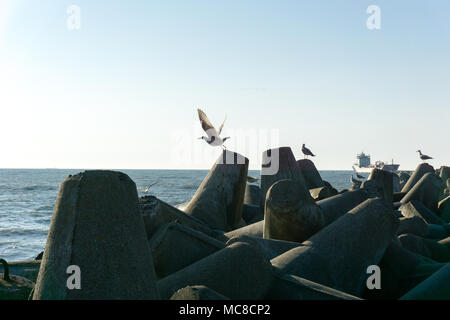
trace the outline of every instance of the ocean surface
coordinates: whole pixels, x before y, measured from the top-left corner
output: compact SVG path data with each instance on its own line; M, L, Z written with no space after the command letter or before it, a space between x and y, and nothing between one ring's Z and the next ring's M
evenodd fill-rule
M83 171L79 169L62 170L56 169L35 170L23 169L0 169L0 257L9 261L14 261L32 259L44 249L53 210L60 184L70 174L76 174ZM120 170L130 176L136 184L139 196L146 195L145 191L151 183L158 182L150 188L149 193L172 205L176 205L189 201L208 172L207 170ZM351 187L350 178L352 171L320 171L322 178L332 184L336 189L340 190ZM249 175L253 177L259 177L259 171L250 170Z

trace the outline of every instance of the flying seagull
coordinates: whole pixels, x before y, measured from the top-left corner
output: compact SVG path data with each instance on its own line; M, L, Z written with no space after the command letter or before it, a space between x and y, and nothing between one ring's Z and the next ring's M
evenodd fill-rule
M158 181L155 181L155 182L151 184L148 186L147 187L143 192L144 193L148 193L150 190L150 188L158 183Z
M313 156L313 157L315 156L309 149L305 147L305 144L303 144L302 147L302 151L305 156Z
M207 137L203 136L197 139L202 139L206 141L209 145L214 146L221 146L225 149L226 149L224 145L223 144L226 140L230 138L231 137L226 137L222 139L220 136L221 133L225 122L226 120L226 116L224 121L217 131L211 123L204 112L202 110L198 109L197 108L199 119L200 120L203 130L207 133Z
M250 183L254 183L258 181L259 179L258 178L254 178L249 176L247 176L247 181Z
M421 150L419 150L415 152L418 152L420 155L420 159L424 161L426 160L433 159L433 158L427 155L422 154Z
M357 178L362 179L364 179L364 176L359 175L354 166L352 166L353 169L357 177Z

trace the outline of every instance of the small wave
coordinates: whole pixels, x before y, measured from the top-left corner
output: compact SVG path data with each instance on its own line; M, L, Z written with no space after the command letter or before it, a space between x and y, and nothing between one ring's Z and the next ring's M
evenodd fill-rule
M23 190L30 191L48 191L57 190L57 187L53 186L43 185L33 185L29 186L25 186L23 189Z

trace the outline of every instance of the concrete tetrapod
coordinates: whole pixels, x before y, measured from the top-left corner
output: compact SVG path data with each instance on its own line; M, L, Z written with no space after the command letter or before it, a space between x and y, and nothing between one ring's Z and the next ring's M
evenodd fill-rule
M224 243L208 236L200 232L175 222L173 222L164 226L150 239L149 244L152 254L156 276L160 279L165 277L211 254L212 254L225 247Z
M254 205L259 206L260 204L260 196L261 190L259 186L251 184L247 184L245 189L244 200L244 204Z
M269 261L260 250L246 243L234 243L215 253L165 278L158 281L158 287L163 299L169 299L176 291L189 285L196 285L201 284L233 300L240 299L259 299L264 296L272 281L272 267Z
M398 221L389 205L383 199L369 199L323 229L308 240L304 242L304 247L295 248L271 260L272 265L284 273L295 275L353 295L360 296L368 278L367 267L378 264L383 255L386 248L394 236L398 225Z
M434 260L438 262L450 262L450 249L444 244L442 244L435 240L427 239L411 234L405 234L398 237L401 243L404 248L416 253Z
M263 163L261 171L261 184L260 207L263 211L266 199L266 194L271 186L278 181L288 179L298 182L298 193L305 195L309 195L309 189L307 186L301 170L297 163L290 147L279 147L281 148L269 149L263 153ZM266 168L268 160L266 159L270 159L271 168L275 167L276 171Z
M441 268L445 264L436 262L433 260L414 253L402 247L398 239L394 239L386 250L381 261L378 264L381 271L381 289L371 290L366 289L362 297L366 299L397 299L410 290L419 283Z
M428 278L419 284L411 290L401 297L401 300L450 300L450 263L447 263L446 265L434 273Z
M313 162L309 159L302 159L297 161L297 164L299 168L300 168L308 189L313 189L318 188L325 187L325 185L320 175Z
M301 242L307 239L322 228L325 224L325 220L319 206L314 202L309 193L301 193L298 181L288 180L280 180L272 185L267 193L266 198L264 222L264 230L263 237L269 239L274 239L290 241Z
M157 230L168 223L176 221L179 223L201 232L209 236L214 237L218 236L220 234L213 230L200 220L193 217L157 198L153 196L146 196L139 199L143 219L148 239L150 239Z
M225 242L235 237L246 235L249 236L263 238L264 220L260 220L262 221L256 222L254 223L238 229L228 232L223 235L223 237L219 238L218 239Z
M393 193L394 173L387 171L375 168L371 172L367 180L372 180L376 182L379 194L389 203L393 203Z
M433 173L433 175L435 171L432 166L426 163L420 163L407 181L403 187L401 191L402 192L408 193L421 178L427 173Z
M291 180L282 180L275 183L268 191L266 198L264 225L264 238L300 242L304 241L338 218L346 213L367 199L368 193L364 190L359 190L348 192L331 197L316 203L308 196L298 191L298 183Z
M69 300L76 299L90 300L101 299L159 299L152 259L143 222L139 208L136 184L124 173L109 171L87 171L67 178L61 185L53 214L43 258L34 292L33 299ZM81 289L73 290L68 288L69 277L68 270L72 273L73 279L79 278ZM78 286L75 280L71 284Z
M237 226L241 221L242 215L242 209L246 185L249 160L237 153L226 150L225 149L199 187L191 200L184 209L184 212L203 221L212 228L227 231L231 230Z
M260 249L263 253L269 260L274 258L296 247L302 246L302 244L295 242L279 240L259 238L245 235L232 238L225 244L228 246L234 243L239 242L244 242L254 246Z
M403 216L410 218L411 217L417 216L421 218L429 224L447 224L443 219L426 207L418 200L413 200L407 203L406 203L399 208Z
M423 203L422 204L433 212L438 212L438 205L439 197L440 193L443 188L443 183L441 179L433 173L426 173L402 199L400 203L405 204L412 200L417 200Z
M22 261L8 262L10 273L19 276L26 278L33 282L36 282L41 262L40 260L25 260L27 261Z
M230 299L215 291L205 286L201 285L197 285L193 286L188 286L178 290L172 296L169 300L230 300Z

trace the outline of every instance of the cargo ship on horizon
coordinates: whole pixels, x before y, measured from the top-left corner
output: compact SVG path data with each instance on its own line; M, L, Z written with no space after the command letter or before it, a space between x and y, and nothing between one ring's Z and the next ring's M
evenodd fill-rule
M373 164L371 164L371 159L370 155L366 154L362 151L361 153L357 155L358 162L353 165L353 169L357 172L366 173L370 173L374 168L379 169L387 171L396 172L400 166L399 164L394 164L393 159L391 164L386 163L382 161L377 161Z

